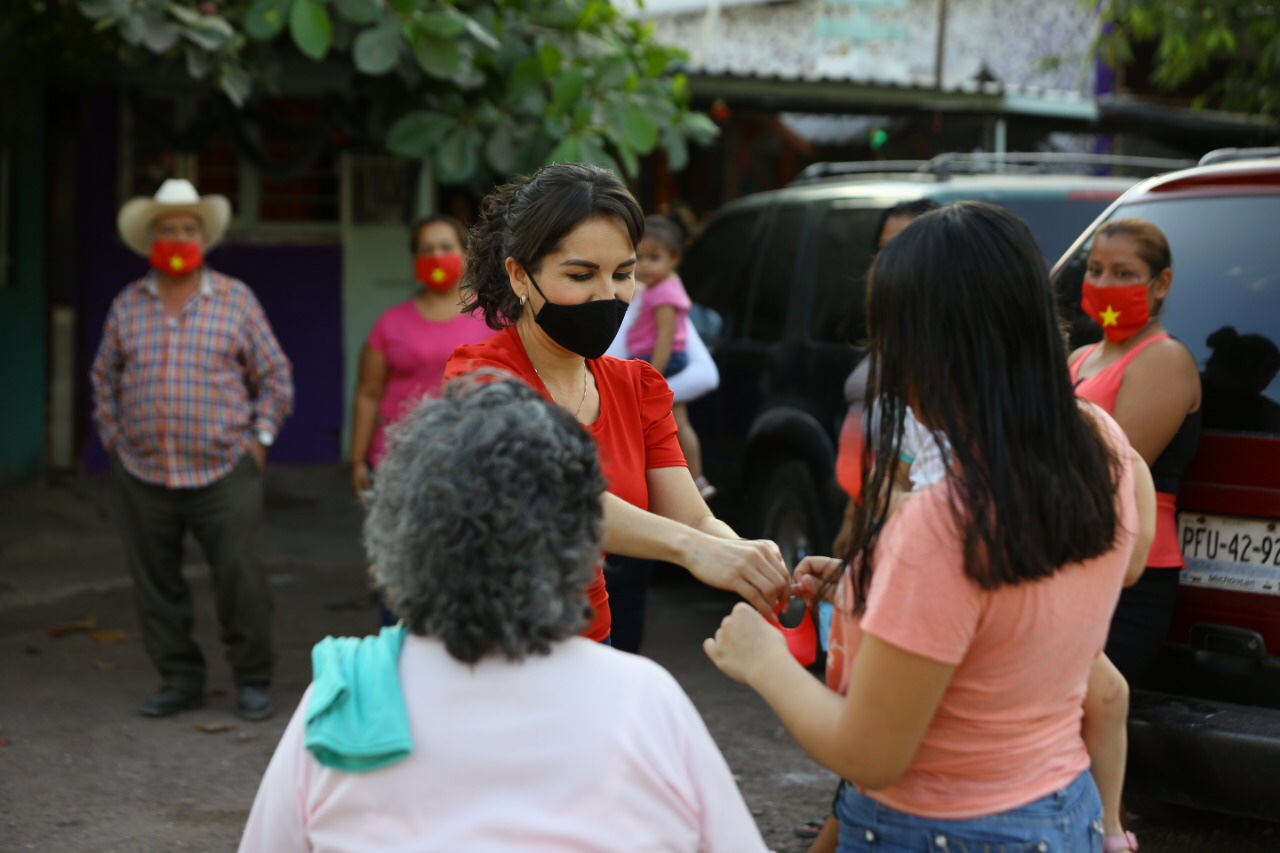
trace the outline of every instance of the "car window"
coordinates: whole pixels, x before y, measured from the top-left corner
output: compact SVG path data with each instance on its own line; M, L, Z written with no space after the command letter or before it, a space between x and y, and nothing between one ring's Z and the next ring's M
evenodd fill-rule
M832 207L825 212L818 234L816 262L816 282L810 329L813 339L826 342L860 343L865 336L864 298L867 272L873 256L872 244L883 210L879 208L853 207Z
M788 314L788 307L796 276L800 241L803 233L807 207L797 204L787 204L779 207L775 212L764 248L758 257L759 268L750 302L747 336L751 341L773 342L781 339Z
M1160 318L1170 333L1189 347L1201 371L1203 391L1203 428L1237 432L1280 434L1280 241L1276 237L1276 223L1280 221L1280 196L1231 196L1138 201L1117 209L1112 218L1136 216L1153 221L1168 237L1173 258L1174 279ZM1075 345L1098 338L1098 328L1084 316L1078 302L1089 245L1085 244L1061 271L1056 282L1064 314L1071 322Z
M1046 258L1056 260L1069 248L1071 244L1106 208L1120 193L1115 193L1109 198L1091 196L1087 198L1062 197L1053 199L1011 198L999 198L997 203L1014 213L1025 221L1035 236Z
M744 332L752 270L753 250L758 241L756 234L763 207L730 213L712 220L702 232L681 263L679 273L693 301L714 312L720 322L720 336L727 339L739 336Z

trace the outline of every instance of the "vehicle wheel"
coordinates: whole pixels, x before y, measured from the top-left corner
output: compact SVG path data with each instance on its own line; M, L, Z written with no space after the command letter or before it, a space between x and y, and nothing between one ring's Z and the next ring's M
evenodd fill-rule
M804 462L790 461L776 467L756 503L759 508L759 537L776 541L789 571L793 572L796 566L805 556L824 552L827 547L821 511L812 477Z

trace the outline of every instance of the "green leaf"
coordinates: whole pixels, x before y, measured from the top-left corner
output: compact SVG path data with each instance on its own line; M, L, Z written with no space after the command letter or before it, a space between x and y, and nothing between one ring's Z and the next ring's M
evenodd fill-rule
M103 18L113 13L113 5L112 0L79 0L78 6L83 14L94 21Z
M414 16L414 22L425 31L446 38L453 38L461 35L466 31L467 18L454 10L447 11L439 11L423 12Z
M146 35L147 26L145 18L139 14L131 14L120 19L120 30L121 38L129 44L137 46L141 44ZM104 17L103 21L110 20Z
M364 29L355 37L352 54L356 68L362 73L374 76L385 74L392 70L398 61L401 41L401 31L398 23L392 19L377 26Z
M493 170L501 175L508 175L515 171L517 163L517 148L511 120L504 119L492 128L484 150L486 162L491 166Z
M187 29L182 32L183 37L205 51L216 52L226 45L231 40L219 30L200 27Z
M539 57L531 56L518 63L512 71L507 84L507 100L512 107L532 115L541 115L546 100L543 89L543 79Z
M580 100L574 110L573 117L573 126L576 130L584 128L591 123L595 115L596 110L596 106L594 102L587 100Z
M478 163L478 152L481 142L478 131L472 126L456 125L445 133L436 152L435 161L438 178L447 183L460 183L466 181L474 172Z
M249 37L261 41L271 40L279 34L288 18L292 0L256 0L244 19L244 30Z
M553 84L553 102L562 112L569 112L575 105L582 95L586 81L585 75L581 69L575 68L570 68L558 77Z
M415 39L414 54L419 66L428 74L434 77L447 79L459 73L462 68L462 56L458 44L453 40L428 32L420 31Z
M566 136L555 146L546 159L546 163L577 162L581 160L581 148L578 139L572 136Z
M225 18L218 14L207 15L196 10L171 2L165 7L170 14L180 22L189 27L199 29L222 37L229 41L236 36L236 31Z
M222 90L236 107L241 107L248 98L252 91L252 80L244 68L233 64L224 64L221 69L219 84Z
M319 0L293 0L289 21L290 32L295 44L303 54L316 61L324 60L332 42L332 22L327 11Z
M663 132L662 141L666 155L668 168L672 171L682 171L688 163L688 150L686 141L683 135L673 128L669 128Z
M374 0L334 0L334 5L340 15L347 20L355 24L362 25L378 22L381 12L380 5Z
M595 66L598 86L604 91L614 90L622 87L626 81L629 70L629 65L626 59L622 56L615 54L604 59Z
M547 42L540 47L538 54L543 74L548 77L553 77L559 72L563 63L563 52L554 44Z
M684 115L681 124L687 134L693 141L703 144L707 144L716 138L720 132L719 128L706 114L698 112L690 112Z
M587 135L582 138L579 145L580 161L608 169L620 177L626 177L616 161L606 151L599 137Z
M623 115L622 132L623 138L627 144L641 153L647 154L653 149L657 142L658 134L657 126L645 110L634 104L630 104L625 107Z
M468 17L466 23L466 29L471 38L484 47L496 51L501 47L501 41L487 28L476 20Z
M629 177L634 176L639 173L639 163L634 149L624 143L615 146L620 158L623 171L621 174Z
M447 131L456 126L456 121L453 117L423 110L415 110L400 117L389 129L386 140L387 147L393 154L410 159L419 160L424 158L439 144L440 140Z
M152 23L148 22L143 39L143 44L153 53L162 54L171 49L179 40L181 32L178 26L170 22L162 22Z
M189 75L196 80L202 80L212 71L213 65L212 57L209 52L188 45L184 50L187 70Z

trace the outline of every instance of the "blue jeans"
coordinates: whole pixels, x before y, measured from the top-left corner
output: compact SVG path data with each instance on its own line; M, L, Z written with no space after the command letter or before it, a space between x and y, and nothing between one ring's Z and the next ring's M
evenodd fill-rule
M688 357L686 351L673 351L670 355L666 366L663 373L664 378L669 378L674 376L680 372L688 366ZM634 357L647 362L652 362L652 354L647 355L639 355Z
M836 801L836 815L840 822L838 853L873 851L880 853L1035 853L1101 853L1104 834L1101 802L1091 774L1087 770L1066 787L1029 804L999 814L969 819L951 820L908 815L881 804L862 794L853 785L845 784Z

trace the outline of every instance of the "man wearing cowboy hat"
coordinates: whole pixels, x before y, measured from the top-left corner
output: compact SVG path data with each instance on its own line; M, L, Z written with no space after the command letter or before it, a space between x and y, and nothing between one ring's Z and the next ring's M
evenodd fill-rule
M146 649L162 678L162 686L140 709L145 716L166 716L203 705L205 660L192 635L192 600L181 570L183 533L192 531L210 564L221 634L237 688L236 714L248 720L266 719L273 711L268 691L274 664L269 587L257 554L263 507L262 470L267 450L292 406L292 371L254 294L244 283L208 269L202 255L220 241L230 220L230 204L224 196L200 196L189 181L167 179L153 198L133 198L119 211L118 228L125 245L151 262L149 274L125 287L112 304L91 372L96 427L111 459L119 517L135 587L135 601Z

